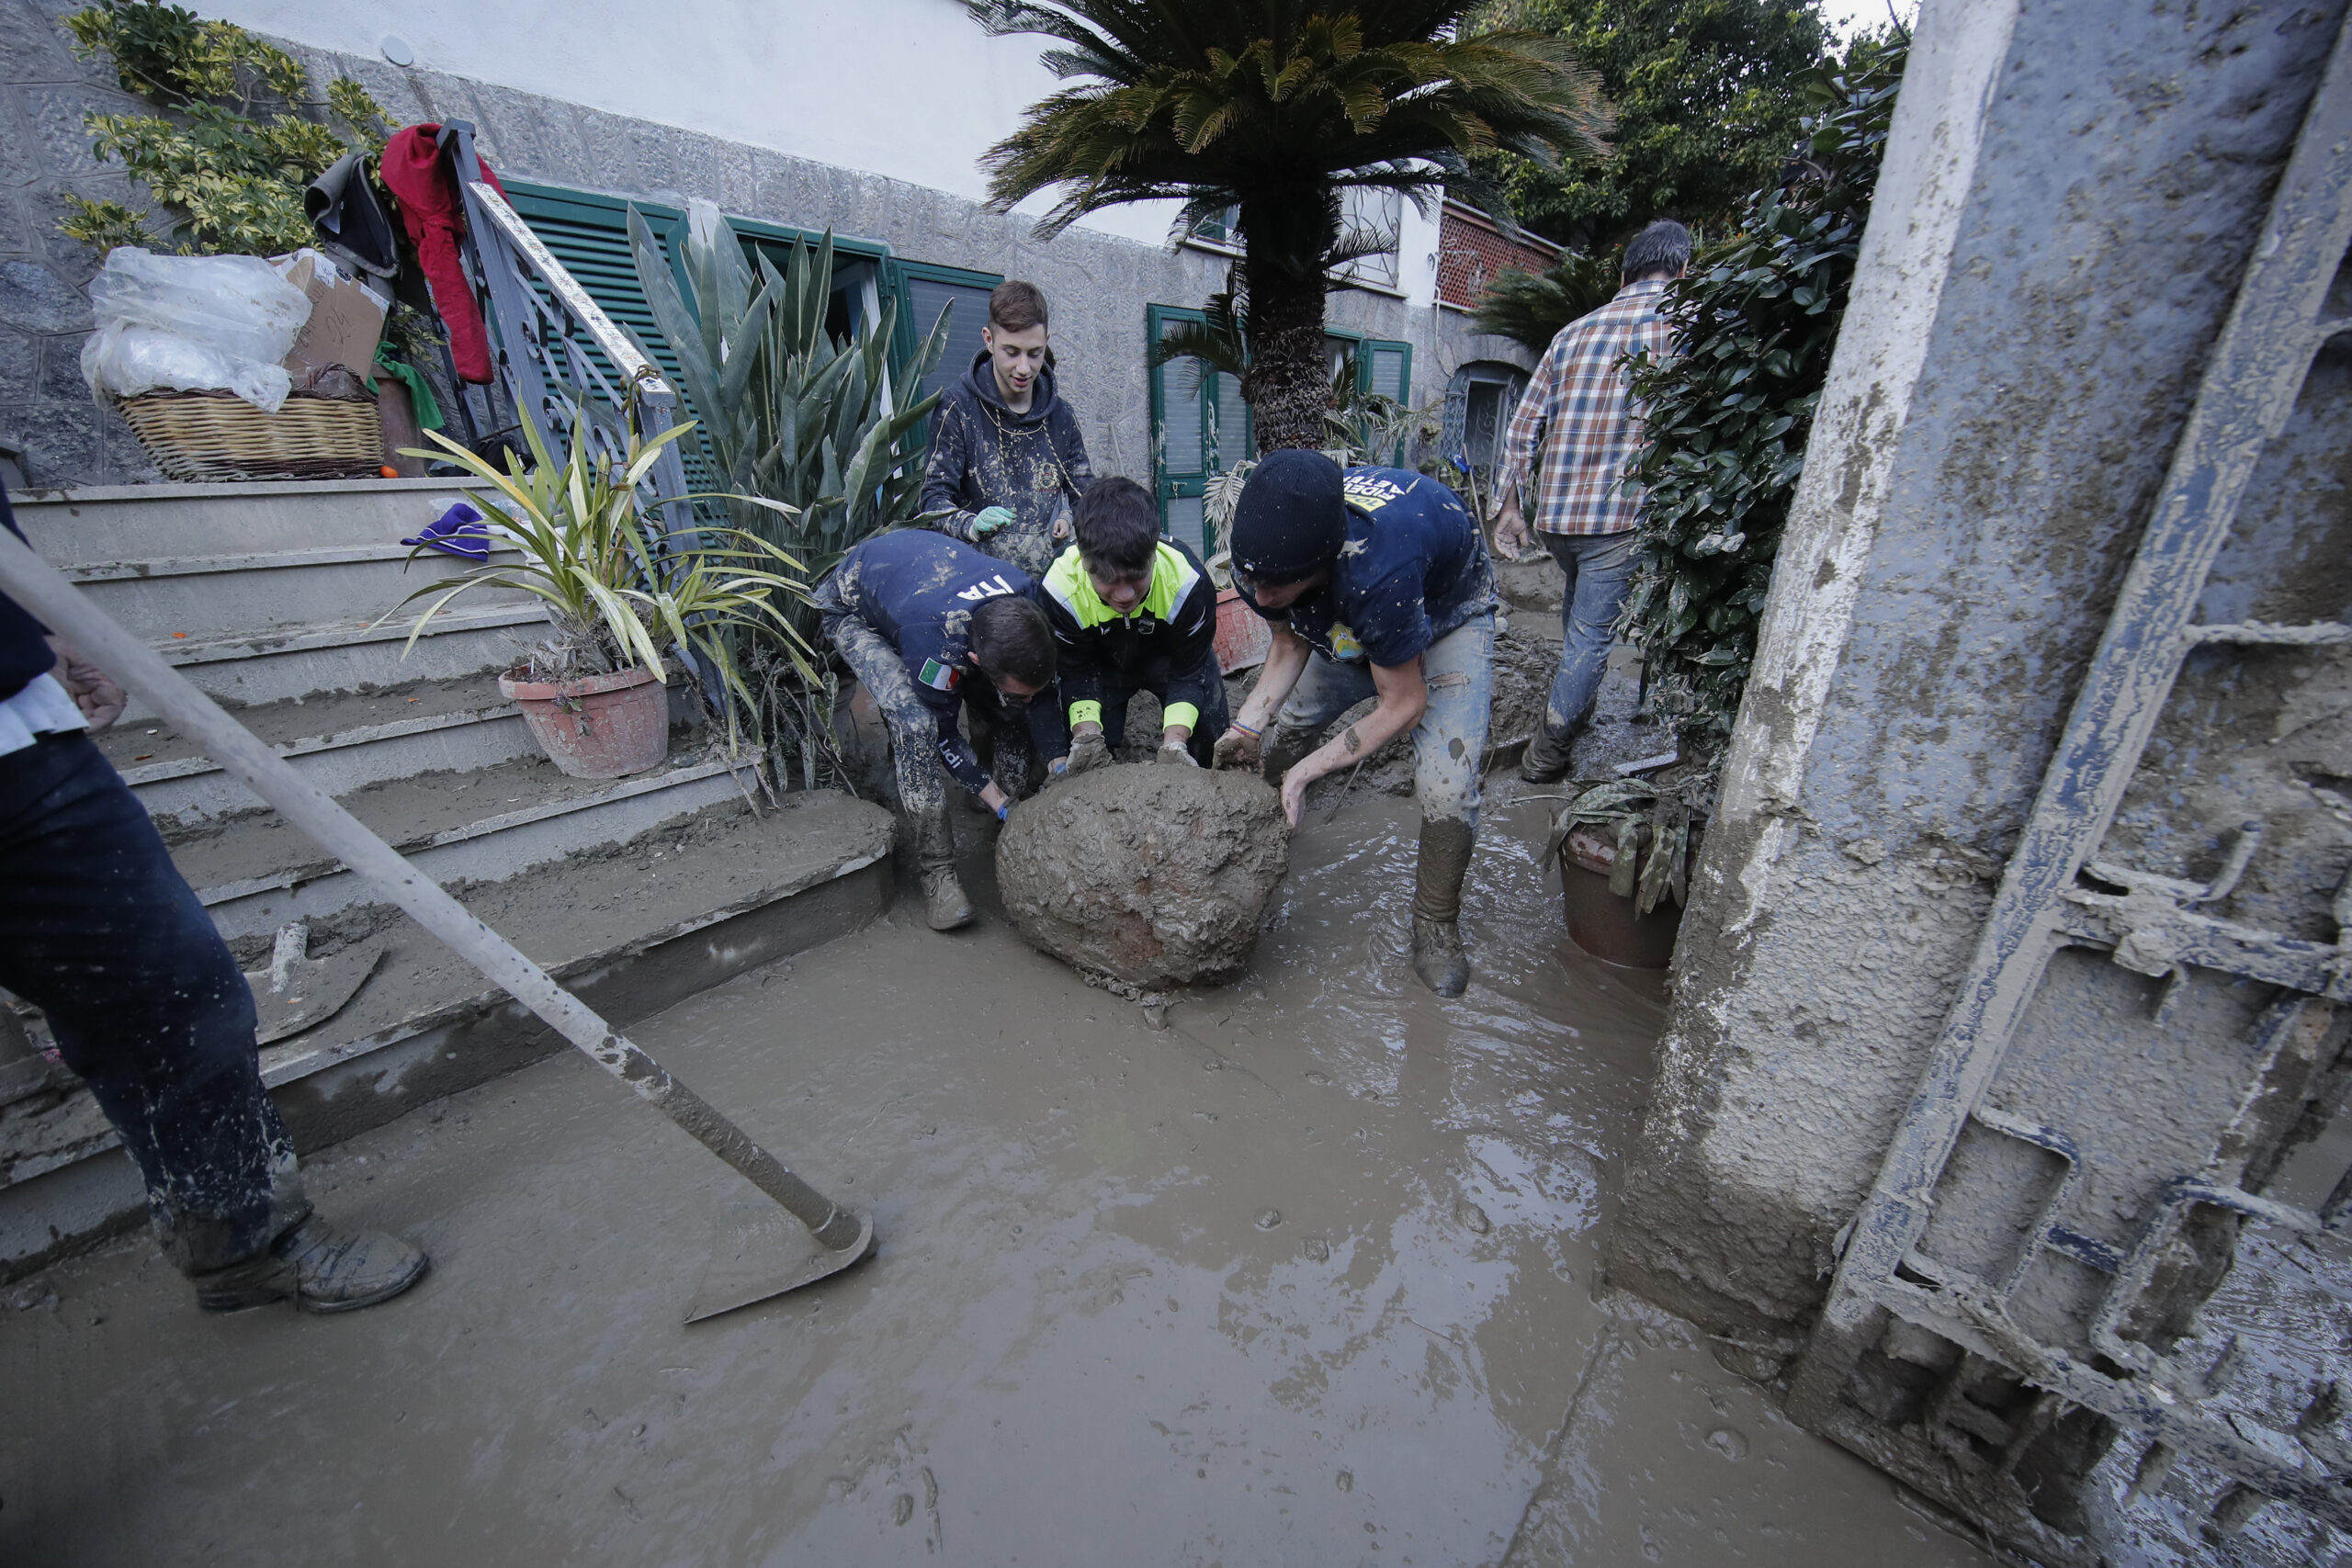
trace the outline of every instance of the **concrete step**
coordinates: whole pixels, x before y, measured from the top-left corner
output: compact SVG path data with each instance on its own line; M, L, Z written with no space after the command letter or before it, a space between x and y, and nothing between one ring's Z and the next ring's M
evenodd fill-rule
M55 566L92 567L127 561L268 555L352 547L394 546L439 516L449 504L482 488L478 481L429 479L139 485L9 492L11 506L29 543Z
M739 797L716 802L600 854L567 856L496 883L460 882L436 871L469 908L544 965L609 1021L622 1027L744 972L864 927L888 906L893 820L888 811L833 792L786 795L783 808L753 811ZM368 902L312 926L311 955L327 956L347 942L381 942L384 956L343 1010L304 1033L264 1048L263 1074L300 1148L316 1149L565 1047L560 1039L390 906ZM144 1207L137 1174L89 1096L62 1069L52 1069L46 1086L0 1105L0 1281L139 1224Z
M465 773L540 754L517 706L500 695L492 680L477 675L452 680L421 682L356 693L330 693L242 709L237 718L328 792L339 795L384 781L428 773ZM163 720L119 724L96 739L151 814L169 829L198 828L216 818L263 809L262 802ZM673 723L684 725L695 716L683 683L673 680Z
M172 637L157 641L158 650L203 691L231 705L250 706L309 697L315 694L361 692L419 682L493 673L516 663L526 647L542 636L545 620L536 604L484 604L444 612L408 649L409 624L404 619L376 626L373 616L274 628L263 634L232 633L209 638ZM133 706L126 720L146 717L144 707Z
M317 547L265 553L126 558L104 563L63 566L62 571L121 626L151 640L217 640L228 634L264 637L273 628L390 615L403 630L424 603L401 607L404 597L467 570L472 564L446 555L427 554L413 559L410 548L390 543ZM518 589L469 589L456 605L525 604L537 603ZM519 551L493 551L492 563L510 565L520 559Z
M592 856L710 806L744 798L757 789L748 764L684 751L647 773L612 781L573 780L534 750L490 767L390 777L339 797L347 809L421 868L444 884L503 882L549 863ZM175 862L227 939L260 942L297 918L323 921L372 901L369 886L274 813L264 811L166 834Z

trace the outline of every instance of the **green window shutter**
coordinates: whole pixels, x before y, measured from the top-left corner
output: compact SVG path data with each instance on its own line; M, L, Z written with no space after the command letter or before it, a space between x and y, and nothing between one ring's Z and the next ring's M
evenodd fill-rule
M1402 403L1409 403L1411 344L1395 340L1363 339L1356 350L1361 388L1366 391Z
M921 400L964 375L984 346L980 333L987 321L988 296L1003 279L1001 275L895 259L883 265L883 287L899 303L894 361L902 366L909 362L944 309L952 305L945 347L933 372L908 396L910 402Z
M1177 359L1151 368L1149 381L1155 494L1159 505L1162 532L1205 556L1210 553L1204 535L1204 496L1207 479L1254 456L1254 437L1250 413L1238 378L1190 359ZM1148 343L1158 344L1175 324L1204 321L1199 310L1152 305L1147 307Z

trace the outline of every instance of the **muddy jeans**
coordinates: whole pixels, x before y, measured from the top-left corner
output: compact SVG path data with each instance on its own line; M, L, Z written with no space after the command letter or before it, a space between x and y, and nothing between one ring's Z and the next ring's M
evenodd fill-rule
M190 1274L249 1259L303 1213L291 1143L259 1079L254 998L236 964L137 800L95 744L81 734L51 737L0 757L0 985L43 1010L64 1062L85 1081L141 1171L165 1256Z
M1480 778L1489 727L1493 685L1494 615L1489 612L1438 638L1421 657L1429 694L1425 712L1412 733L1416 769L1416 795L1424 818L1460 819L1476 826L1481 798ZM1275 720L1283 728L1317 735L1350 707L1376 694L1369 665L1334 661L1319 652L1313 654Z
M1585 721L1592 708L1607 662L1614 624L1624 602L1636 560L1636 532L1580 536L1544 534L1540 536L1566 576L1562 618L1565 647L1546 703L1545 725L1555 735Z

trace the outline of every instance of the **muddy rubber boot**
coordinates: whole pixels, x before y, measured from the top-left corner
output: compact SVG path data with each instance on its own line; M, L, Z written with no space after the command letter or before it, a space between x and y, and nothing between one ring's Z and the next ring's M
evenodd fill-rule
M1317 738L1315 734L1277 725L1267 731L1262 741L1262 775L1269 784L1280 787L1290 768L1316 749Z
M919 875L925 897L927 923L933 931L949 931L969 924L975 919L975 911L951 865L923 870Z
M300 1310L322 1314L355 1311L386 1301L410 1288L425 1273L430 1260L420 1248L385 1232L343 1229L312 1213L277 1238L265 1253L246 1262L192 1277L201 1311L217 1314L233 1313L291 1299Z
M1573 728L1555 729L1547 724L1542 726L1527 744L1517 773L1523 781L1537 784L1555 783L1565 777L1570 768L1570 752L1575 734Z
M1459 997L1465 990L1471 970L1458 928L1461 890L1476 835L1470 824L1455 819L1425 819L1420 829L1416 887L1412 908L1412 961L1415 973L1430 991L1442 998Z

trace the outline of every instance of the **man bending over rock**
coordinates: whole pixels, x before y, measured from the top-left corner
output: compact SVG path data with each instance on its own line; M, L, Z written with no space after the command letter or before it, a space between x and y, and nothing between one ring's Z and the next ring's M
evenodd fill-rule
M970 923L975 913L955 873L946 795L948 775L1004 819L1012 797L989 775L957 728L959 711L967 705L999 736L998 771L1005 773L1008 740L1033 696L1055 682L1056 650L1031 577L955 539L923 530L885 533L853 548L811 592L823 629L880 707L889 733L901 804L910 827L931 929L944 931Z
M1342 469L1317 451L1283 449L1265 457L1248 479L1231 526L1235 586L1272 627L1272 647L1253 693L1214 749L1216 764L1260 765L1282 789L1284 811L1295 829L1308 783L1365 759L1396 735L1412 729L1421 822L1412 924L1412 962L1418 976L1440 997L1461 995L1470 970L1458 929L1461 888L1473 845L1490 711L1496 595L1481 532L1451 490L1427 476L1379 466ZM1376 694L1375 709L1317 749L1320 734L1350 706Z
M1216 590L1198 558L1187 547L1159 536L1157 510L1150 494L1130 479L1112 477L1096 480L1080 498L1075 515L1076 544L1064 551L1046 574L1042 604L1057 646L1060 703L1038 711L1039 743L1052 774L1080 773L1109 762L1124 738L1128 703L1137 692L1150 692L1162 705L1159 762L1197 766L1205 763L1228 717L1223 681L1215 649Z

